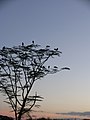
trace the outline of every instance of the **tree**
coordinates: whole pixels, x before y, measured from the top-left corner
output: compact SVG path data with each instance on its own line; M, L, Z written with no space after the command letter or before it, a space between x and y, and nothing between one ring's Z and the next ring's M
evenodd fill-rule
M23 45L15 46L10 48L8 47L4 47L1 49L0 50L0 92L1 92L7 96L5 101L4 102L8 103L12 108L15 114L15 120L21 120L21 117L26 113L27 113L32 110L33 106L37 106L38 107L36 104L37 101L42 101L43 97L39 96L36 92L35 95L31 96L31 90L33 85L37 80L42 78L48 74L53 74L59 71L64 69L68 69L68 70L70 69L66 67L59 70L57 66L54 66L52 69L51 66L46 66L45 63L49 60L47 59L52 58L55 56L60 56L61 52L57 48L53 50L49 48L51 47L47 45L44 49L41 49L41 46L34 43L34 41L31 41L33 42L29 45L24 45L24 43L21 44Z

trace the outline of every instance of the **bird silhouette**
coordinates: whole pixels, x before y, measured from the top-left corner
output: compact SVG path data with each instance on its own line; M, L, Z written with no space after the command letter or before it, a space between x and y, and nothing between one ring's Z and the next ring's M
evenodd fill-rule
M5 46L1 49L5 50Z
M22 46L24 46L24 43L22 41Z
M59 48L55 48L53 49L57 51L58 49Z
M50 68L50 66L47 67Z
M56 66L54 66L54 68L59 68Z
M34 44L34 41L31 42Z

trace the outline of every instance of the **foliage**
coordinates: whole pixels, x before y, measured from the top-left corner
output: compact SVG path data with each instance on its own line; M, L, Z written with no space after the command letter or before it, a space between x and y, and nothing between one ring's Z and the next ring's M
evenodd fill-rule
M59 70L57 66L55 66L52 68L49 66L45 66L46 60L47 62L49 58L53 58L55 56L60 56L61 52L57 48L53 50L50 49L50 46L47 46L43 49L41 49L41 46L34 43L34 41L32 41L32 44L28 45L24 45L24 43L21 44L23 45L15 46L10 48L8 47L4 47L1 49L0 50L0 91L7 96L5 101L4 102L8 103L12 108L15 114L15 119L17 120L21 120L22 115L23 115L31 110L35 105L36 101L42 101L43 97L39 96L36 92L34 96L32 96L31 97L30 92L33 85L37 80L42 78L48 74L52 74L64 69L70 69L68 68L62 68ZM39 106L37 105L36 105L37 107Z

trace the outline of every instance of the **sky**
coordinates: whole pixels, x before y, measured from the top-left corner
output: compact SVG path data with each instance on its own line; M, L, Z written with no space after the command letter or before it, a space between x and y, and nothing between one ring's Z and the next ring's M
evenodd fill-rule
M65 66L70 67L71 71L62 71L53 75L49 75L42 79L36 82L34 86L33 85L32 93L36 92L37 90L38 94L44 97L44 100L40 103L41 107L37 110L44 111L55 113L59 112L61 113L75 111L75 112L80 111L78 112L90 111L90 72L89 74L90 68L90 53L89 55L90 49L90 2L87 0L86 1L82 0L7 0L0 0L0 49L4 46L11 47L15 45L20 45L23 41L26 45L31 44L32 40L44 47L49 44L52 48L58 47L61 52L62 50L62 54L61 57L52 59L47 64L56 65L60 68ZM8 105L7 105L2 101L6 99L0 93L0 113L3 113L2 114L6 111L8 111Z

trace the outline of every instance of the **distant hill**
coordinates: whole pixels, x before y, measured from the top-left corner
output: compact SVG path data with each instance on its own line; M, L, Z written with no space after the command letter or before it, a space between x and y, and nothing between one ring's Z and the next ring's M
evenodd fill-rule
M0 120L15 120L13 118L6 116L0 115Z
M68 115L72 115L85 116L90 116L90 112L70 112L66 113L55 113L58 114Z

